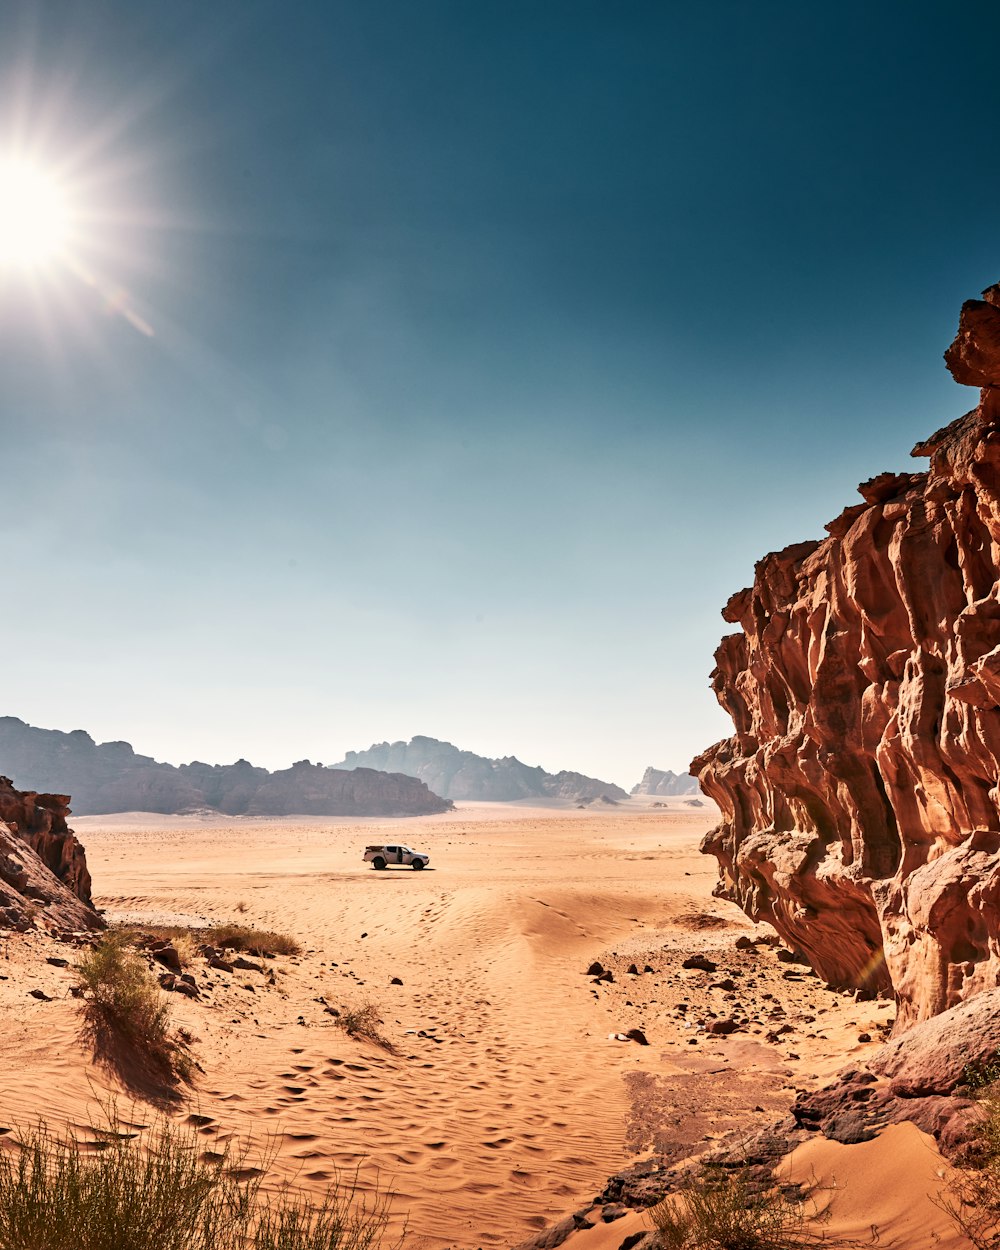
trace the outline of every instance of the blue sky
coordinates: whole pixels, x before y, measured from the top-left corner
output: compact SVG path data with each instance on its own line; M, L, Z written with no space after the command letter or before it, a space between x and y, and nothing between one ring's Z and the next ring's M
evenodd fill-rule
M7 586L5 712L47 727L83 728L170 761L250 759L273 767L426 732L474 750L633 783L648 763L677 769L728 728L707 686L724 603L765 552L820 533L865 477L910 463L911 445L976 402L942 367L961 302L998 278L999 170L993 56L1000 20L995 4L742 3L450 2L97 2L6 4L0 16L0 138L59 172L85 216L79 246L97 288L68 272L0 275L0 414L5 484L0 549ZM153 326L149 338L119 313L124 306Z

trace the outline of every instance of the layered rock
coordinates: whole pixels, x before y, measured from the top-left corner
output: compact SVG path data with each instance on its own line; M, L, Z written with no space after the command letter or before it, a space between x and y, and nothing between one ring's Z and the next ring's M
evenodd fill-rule
M631 789L631 795L648 795L664 797L688 795L698 793L698 780L689 774L677 774L670 770L663 771L649 766L645 771L642 780Z
M513 756L493 759L462 750L450 743L416 735L411 741L375 744L365 751L348 752L344 760L331 767L338 769L363 767L395 771L419 778L436 793L453 800L476 801L511 801L533 797L556 798L577 802L604 797L624 800L628 795L617 785L566 770L553 775L537 766L528 766Z
M831 984L896 992L900 1029L1000 984L1000 347L1000 287L963 306L959 334L945 357L956 380L983 386L979 406L913 449L931 462L927 473L883 473L860 486L861 500L827 526L827 539L790 546L758 563L753 586L733 596L722 615L741 630L722 640L712 681L719 700L734 721L735 733L693 761L703 790L719 804L724 817L702 846L721 862L720 891L757 919L767 919Z
M19 784L40 789L64 787L72 792L74 810L80 815L139 810L166 814L188 812L205 808L231 815L412 815L443 812L453 806L414 778L361 769L354 773L336 773L306 760L274 773L241 760L231 765L213 765L197 762L176 767L136 753L128 742L97 743L81 729L68 733L32 727L13 717L0 717L0 769L7 769Z
M101 927L102 922L92 907L91 880L83 848L65 822L69 811L68 796L17 791L6 777L0 777L0 925L23 929L38 921L59 929L78 930Z

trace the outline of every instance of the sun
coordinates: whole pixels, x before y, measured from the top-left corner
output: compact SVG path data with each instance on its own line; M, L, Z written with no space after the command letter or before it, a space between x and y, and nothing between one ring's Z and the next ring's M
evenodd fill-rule
M67 194L56 177L28 160L0 157L0 267L32 270L49 264L64 255L69 242L71 230L71 213Z

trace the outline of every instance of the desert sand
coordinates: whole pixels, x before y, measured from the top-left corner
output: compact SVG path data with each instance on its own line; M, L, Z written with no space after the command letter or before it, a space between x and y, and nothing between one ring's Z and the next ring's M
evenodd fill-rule
M129 814L72 821L87 850L97 901L109 921L191 924L237 921L288 932L302 942L303 954L267 961L275 982L255 971L219 972L192 961L202 1000L169 996L176 1020L196 1036L195 1054L204 1071L177 1118L193 1117L209 1152L231 1137L272 1141L267 1184L321 1187L339 1172L359 1170L360 1188L391 1187L393 1226L410 1250L514 1245L575 1210L590 1209L610 1175L655 1145L682 1159L734 1128L761 1128L784 1112L797 1090L829 1075L885 1037L894 1010L888 1001L861 1003L826 989L806 968L781 962L774 946L737 950L737 937L764 933L732 905L712 898L716 863L698 853L697 842L718 817L714 809L677 799L601 811L462 803L454 813L405 820L235 819ZM0 1001L7 1025L0 1040L0 1129L43 1117L87 1135L116 1086L79 1043L72 970L44 962L75 951L35 932L0 945ZM863 1148L818 1143L788 1165L837 1179L836 1218L853 1231L878 1225L882 1247L913 1246L912 1227L956 1247L943 1214L922 1197L944 1166L928 1141L901 1127ZM328 1010L376 1002L395 1053L346 1035ZM360 859L366 843L402 842L431 853L430 869L374 872ZM649 1225L640 1212L606 1223L572 1237L573 1250L615 1250L627 1234ZM745 1019L743 1031L711 1036L692 1021ZM715 973L680 967L694 953L719 965ZM595 982L585 971L595 959L612 971L613 982ZM642 1029L648 1047L608 1035ZM149 1109L135 1105L128 1118L148 1124Z

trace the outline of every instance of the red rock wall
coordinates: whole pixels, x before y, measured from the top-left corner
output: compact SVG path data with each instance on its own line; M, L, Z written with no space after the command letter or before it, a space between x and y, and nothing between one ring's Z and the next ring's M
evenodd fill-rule
M758 564L753 586L733 596L722 615L741 630L723 640L716 654L713 688L736 730L693 763L704 791L720 805L724 817L702 846L720 861L720 891L755 917L768 920L833 985L895 990L901 1028L1000 984L1000 312L1000 287L963 306L959 336L945 356L956 380L983 387L978 407L914 449L913 455L930 458L929 473L882 474L859 487L863 499L826 527L830 536L769 555Z
M67 796L17 791L7 778L0 777L0 925L27 928L36 918L54 927L68 929L100 928L102 922L92 906L90 877L83 848L66 824L69 800Z

